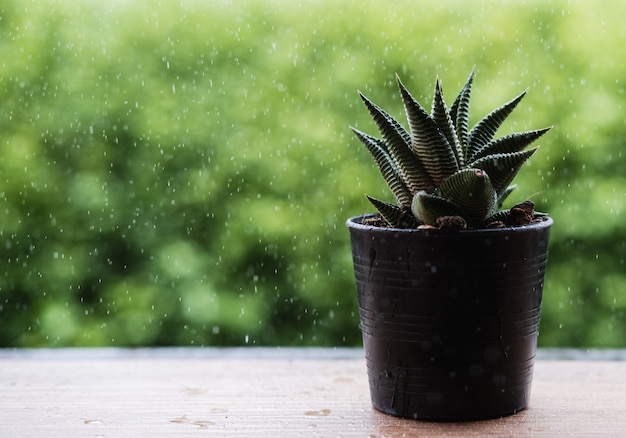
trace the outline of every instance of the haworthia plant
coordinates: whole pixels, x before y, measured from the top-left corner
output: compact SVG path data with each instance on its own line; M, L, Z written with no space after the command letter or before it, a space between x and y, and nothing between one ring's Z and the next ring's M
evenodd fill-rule
M511 134L498 138L493 138L500 126L522 99L525 92L494 110L469 130L469 103L474 75L473 70L451 107L446 106L439 78L436 80L434 97L430 114L417 102L397 77L397 81L408 121L408 130L362 94L361 98L377 125L381 138L377 138L352 128L357 137L369 151L396 200L396 205L367 196L391 227L408 228L423 225L436 225L440 219L450 216L459 217L470 227L481 227L507 216L509 210L501 210L503 202L515 187L510 184L525 161L537 150L525 148L547 132L550 128Z

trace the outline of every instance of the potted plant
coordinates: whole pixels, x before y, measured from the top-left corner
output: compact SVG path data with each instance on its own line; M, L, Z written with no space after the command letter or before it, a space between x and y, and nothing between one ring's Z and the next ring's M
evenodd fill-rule
M464 421L499 417L512 414L527 407L530 395L551 218L534 210L534 204L528 200L509 209L502 209L503 202L513 189L511 182L524 163L537 149L525 149L551 128L536 130L495 137L496 131L521 100L525 92L490 113L469 130L469 102L474 74L473 70L452 106L446 106L438 79L430 114L417 102L398 78L398 83L408 121L408 130L363 95L362 99L382 135L379 139L352 128L357 137L367 148L396 199L396 205L367 196L379 212L351 218L346 222L350 232L362 331L372 402L376 409L392 415L425 420Z

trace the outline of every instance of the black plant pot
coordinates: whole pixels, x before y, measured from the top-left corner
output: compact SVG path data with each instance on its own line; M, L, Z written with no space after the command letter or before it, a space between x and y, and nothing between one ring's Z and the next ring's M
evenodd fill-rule
M454 231L381 228L363 225L364 215L346 221L350 232L363 338L372 402L376 409L395 416L436 421L464 421L503 417L527 408L530 396L550 227L552 219L521 227L495 229Z

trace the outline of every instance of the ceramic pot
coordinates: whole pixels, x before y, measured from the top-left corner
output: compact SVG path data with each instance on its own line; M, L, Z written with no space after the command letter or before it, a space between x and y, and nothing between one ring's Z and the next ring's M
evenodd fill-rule
M439 230L393 229L363 225L364 216L350 218L347 223L350 233L362 331L372 403L376 409L395 416L436 421L464 421L501 417L521 411L529 404L540 316L551 218L523 227L459 231Z

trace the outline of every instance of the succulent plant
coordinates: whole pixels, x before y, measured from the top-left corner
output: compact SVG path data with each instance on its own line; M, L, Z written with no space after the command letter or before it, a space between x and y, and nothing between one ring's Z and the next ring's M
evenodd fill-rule
M408 121L408 131L388 114L359 92L362 99L380 131L381 138L376 138L353 128L354 133L367 148L396 199L397 205L367 196L390 226L398 228L409 228L421 225L439 226L443 223L454 223L456 227L484 227L493 222L506 220L511 210L501 210L503 202L515 187L510 185L520 168L536 149L524 150L551 128L511 134L494 139L497 130L526 94L526 91L494 110L469 130L469 102L474 75L473 71L450 108L445 103L440 82L437 77L432 108L430 114L417 102L397 77L398 84Z

